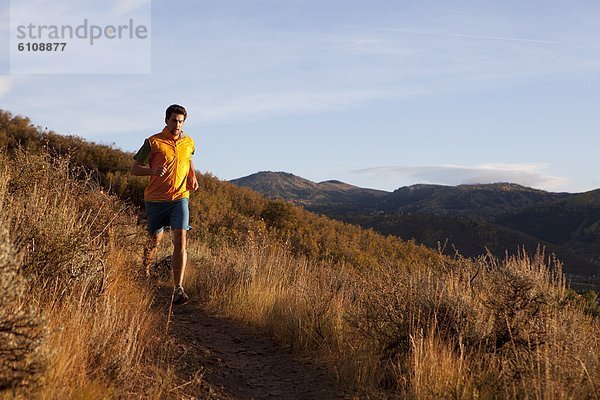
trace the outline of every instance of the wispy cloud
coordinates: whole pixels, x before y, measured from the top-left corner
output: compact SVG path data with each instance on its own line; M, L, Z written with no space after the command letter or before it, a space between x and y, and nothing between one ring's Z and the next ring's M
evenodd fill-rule
M502 43L458 43L447 38L436 40L414 37L407 39L396 34L395 30L369 31L328 30L300 31L287 30L277 31L260 28L253 30L244 25L237 30L224 22L236 35L223 30L219 27L205 28L214 38L199 40L182 46L194 46L200 50L192 53L182 66L167 66L168 59L159 59L153 68L181 69L182 75L192 68L195 72L194 83L204 88L197 102L204 117L211 121L229 121L237 119L320 112L356 107L380 99L398 99L498 85L508 80L540 77L591 68L574 58L557 54L554 46L535 46L555 42L528 38L456 34L456 36L467 36L523 44L506 46ZM198 37L197 33L187 31L186 37ZM219 93L218 98L208 98L210 93ZM417 31L432 36L438 33Z
M289 90L249 93L241 93L230 97L214 99L205 98L192 106L198 111L198 118L206 123L214 123L259 118L272 114L279 115L294 115L337 110L360 106L361 104L374 99L379 99L393 96L389 91L375 89L371 90L303 90L287 89Z
M415 166L383 166L353 170L352 173L356 174L367 175L376 179L392 180L415 183L427 183L453 185L464 184L480 184L500 182L507 182L516 183L526 186L554 190L559 190L569 183L569 179L558 176L551 176L546 174L547 164L539 163L520 163L518 164L483 164L470 166L449 164L443 165Z
M472 39L516 42L546 44L559 44L560 41L529 38L504 36L469 34L450 32L438 32L434 31L418 30L395 28L384 28L370 27L351 25L339 24L340 27L374 31L401 33L432 36L448 37Z

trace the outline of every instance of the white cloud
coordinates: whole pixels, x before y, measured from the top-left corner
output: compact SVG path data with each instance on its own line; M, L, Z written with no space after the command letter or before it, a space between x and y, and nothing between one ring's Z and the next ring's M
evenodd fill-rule
M413 34L417 35L434 36L456 38L475 39L499 41L522 42L526 43L549 44L556 44L560 43L559 41L520 37L487 35L483 34L468 34L453 32L441 32L422 30L401 29L395 28L383 28L365 27L349 25L340 25L340 27L355 28L362 30L372 30L388 32Z
M499 86L509 81L517 82L579 76L596 73L600 64L599 42L589 35L576 36L558 40L555 32L541 27L531 33L522 28L517 29L509 23L497 21L489 22L494 28L487 28L466 20L463 25L477 25L462 32L457 30L461 23L444 21L438 27L428 22L408 28L378 28L349 25L334 25L334 32L324 32L322 39L331 42L333 55L344 62L349 56L354 70L361 64L366 75L380 78L379 82L387 81L399 87L416 82L434 92L461 91Z
M198 110L198 118L206 123L234 121L241 119L250 119L264 117L268 115L289 115L328 111L357 106L366 101L379 98L390 97L389 93L379 90L324 90L320 91L300 90L288 90L280 92L244 93L227 98L213 99L206 99L200 104L196 104L192 107Z
M12 88L15 81L15 78L11 76L0 76L0 99L1 99L10 92L11 88Z
M553 191L562 190L570 182L566 177L546 175L547 164L537 163L497 164L483 164L470 166L466 165L453 165L407 166L386 166L360 169L351 171L355 174L367 175L375 179L385 180L408 181L415 183L427 183L451 185L468 184L480 184L500 182L509 182L531 187L540 188Z

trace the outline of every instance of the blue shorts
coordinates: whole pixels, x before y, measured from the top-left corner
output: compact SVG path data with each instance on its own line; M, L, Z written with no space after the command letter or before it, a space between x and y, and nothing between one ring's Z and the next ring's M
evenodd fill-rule
M188 198L183 198L174 201L160 202L153 202L145 201L145 206L148 220L147 229L151 235L155 235L163 231L165 227L169 226L173 229L183 229L188 230L192 228L189 225L189 217Z

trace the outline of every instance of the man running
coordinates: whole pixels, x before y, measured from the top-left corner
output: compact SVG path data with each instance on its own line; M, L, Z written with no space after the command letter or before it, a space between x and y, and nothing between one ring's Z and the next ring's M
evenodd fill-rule
M173 276L174 290L173 304L180 305L187 303L189 299L182 286L187 259L186 246L186 232L190 229L189 220L188 199L190 190L197 190L199 185L195 173L192 158L195 149L193 139L185 134L182 129L187 116L186 108L175 104L167 107L165 120L166 125L162 131L146 139L143 145L134 157L131 173L138 176L150 176L150 181L144 192L145 207L147 212L148 222L147 227L150 237L144 252L144 267L149 275L149 267L155 256L166 226L170 226L172 230L174 249L171 264Z

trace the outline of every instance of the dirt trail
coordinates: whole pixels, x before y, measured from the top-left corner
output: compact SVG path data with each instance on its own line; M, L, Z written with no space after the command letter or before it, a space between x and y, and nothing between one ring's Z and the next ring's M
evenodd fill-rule
M337 387L334 380L326 370L311 363L294 358L288 351L257 331L202 309L194 300L184 306L174 306L169 333L173 338L177 347L179 369L178 373L190 375L197 371L201 371L202 388L196 396L201 399L336 399L353 397ZM172 291L168 288L161 288L158 293L157 304L167 313Z

